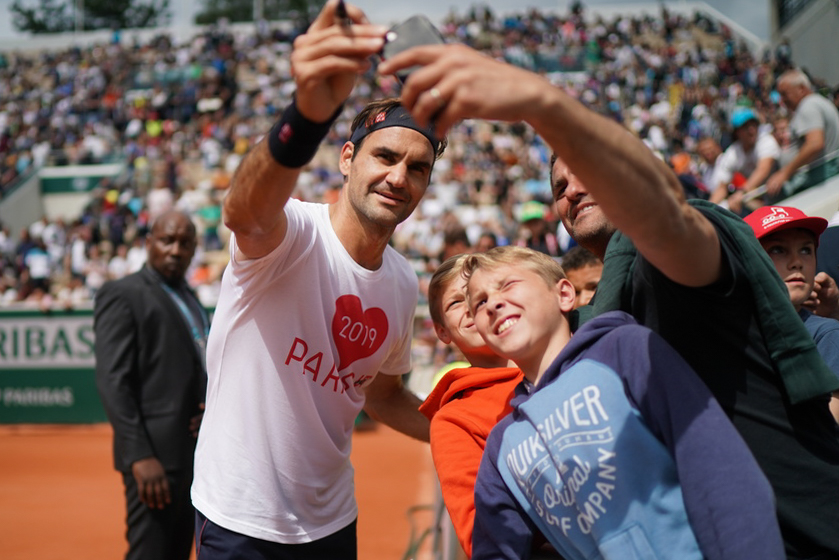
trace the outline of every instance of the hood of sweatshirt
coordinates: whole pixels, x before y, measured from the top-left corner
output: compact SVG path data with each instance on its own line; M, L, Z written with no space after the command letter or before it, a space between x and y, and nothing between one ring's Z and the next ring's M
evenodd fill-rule
M610 331L621 326L639 324L632 316L622 311L611 311L598 316L587 322L575 332L568 343L545 372L537 385L537 390L550 383L554 380L564 371L576 363L580 355Z

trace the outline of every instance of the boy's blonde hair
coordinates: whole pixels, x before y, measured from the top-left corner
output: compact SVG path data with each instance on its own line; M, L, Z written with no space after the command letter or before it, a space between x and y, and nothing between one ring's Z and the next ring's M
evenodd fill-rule
M433 275L429 283L428 290L428 295L429 313L433 323L436 325L444 326L443 319L442 300L442 296L447 287L457 278L462 276L463 266L469 254L460 254L449 258L440 265Z
M561 279L565 279L566 275L561 265L554 259L548 255L529 248L514 246L500 246L483 253L466 255L462 267L462 274L468 280L475 271L479 269L493 270L501 266L519 266L535 273L543 279L549 287L555 286Z

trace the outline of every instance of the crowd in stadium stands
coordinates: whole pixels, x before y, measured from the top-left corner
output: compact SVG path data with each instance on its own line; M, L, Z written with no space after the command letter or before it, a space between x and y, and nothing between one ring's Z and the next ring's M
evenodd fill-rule
M83 213L65 221L44 218L19 233L0 228L0 305L18 304L37 308L74 307L89 301L104 281L138 270L145 260L143 236L156 216L173 207L190 212L198 226L202 242L188 278L206 305L213 306L219 276L227 260L220 204L241 156L269 129L293 93L288 57L294 35L263 26L244 34L216 26L180 45L163 34L148 43L108 44L62 50L0 53L0 196L39 167L125 161L126 173L97 185ZM441 27L448 41L468 43L494 57L541 72L589 106L620 121L675 167L694 196L708 196L699 141L710 137L723 149L732 141L731 116L740 105L754 109L765 132L787 112L774 88L775 78L790 65L788 47L754 54L725 27L699 13L689 19L662 11L660 15L585 21L580 4L565 14L534 10L501 18L484 7L473 7L462 16L453 12ZM539 242L558 257L569 249L569 241L552 214L548 181L549 152L528 126L466 121L452 130L446 157L437 164L429 191L414 216L399 227L392 241L414 264L420 277L425 279L446 256L485 242L527 244L534 231L542 231ZM296 196L309 200L331 200L343 180L332 162L348 134L350 120L342 117L301 178ZM398 82L369 72L347 104L344 115L351 116L370 98L398 95ZM521 223L535 219L545 223L535 228ZM817 90L829 87L811 75ZM534 213L533 202L545 205Z

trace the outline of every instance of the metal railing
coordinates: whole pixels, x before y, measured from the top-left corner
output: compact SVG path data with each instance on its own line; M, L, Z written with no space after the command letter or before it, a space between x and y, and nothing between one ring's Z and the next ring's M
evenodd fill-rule
M784 184L779 198L787 198L823 183L834 177L839 176L839 150L825 155L802 167ZM743 195L742 199L744 203L767 196L767 189L765 183ZM724 201L720 205L728 209L728 202Z

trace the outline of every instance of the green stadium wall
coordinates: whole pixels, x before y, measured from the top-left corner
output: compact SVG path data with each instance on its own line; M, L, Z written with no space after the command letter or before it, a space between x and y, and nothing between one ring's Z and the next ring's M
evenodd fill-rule
M0 310L0 424L36 423L77 424L103 422L107 419L96 389L93 320L92 308L69 311Z

